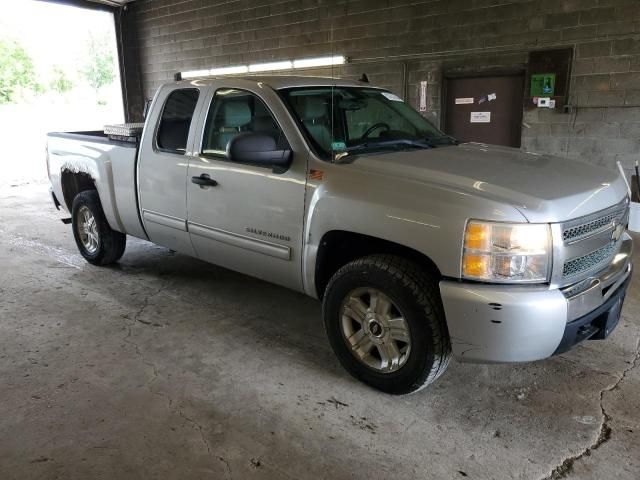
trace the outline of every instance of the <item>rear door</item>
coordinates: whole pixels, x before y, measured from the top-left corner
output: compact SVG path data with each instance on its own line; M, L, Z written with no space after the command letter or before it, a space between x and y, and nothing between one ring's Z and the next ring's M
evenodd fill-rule
M184 88L174 86L162 88L154 103L154 110L159 109L158 119L155 125L148 125L145 131L140 149L141 154L138 169L139 194L141 214L144 226L151 241L189 255L194 255L187 228L186 183L188 163L191 153L188 146L192 144L194 133L191 124L206 95L202 94L200 89L192 87Z
M196 142L196 153L190 158L187 188L188 227L196 253L203 260L298 290L302 289L301 263L305 186L306 182L307 152L294 151L291 166L285 172L277 172L272 169L229 161L226 154L226 147L231 138L243 132L260 132L273 136L280 145L290 145L269 104L285 110L273 90L248 87L244 89L226 88L214 88L209 106L203 109L200 122L203 137ZM218 183L214 186L202 186L191 181L204 176Z
M445 120L445 132L464 142L475 142L516 147L520 147L524 88L524 77L520 75L503 75L460 78L448 78L446 83Z

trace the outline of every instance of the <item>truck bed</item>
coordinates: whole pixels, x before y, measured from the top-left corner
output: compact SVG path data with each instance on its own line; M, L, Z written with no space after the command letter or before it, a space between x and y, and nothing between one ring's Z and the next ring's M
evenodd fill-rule
M146 238L138 212L137 183L137 157L139 142L136 137L115 137L107 135L102 131L79 131L77 132L59 132L49 133L47 142L49 170L53 191L65 209L70 210L73 199L67 192L69 183L77 175L86 176L94 183L100 197L105 215L112 229L137 237Z
M47 134L49 138L55 137L60 138L65 138L79 140L89 140L95 142L119 144L127 144L123 146L137 146L139 142L139 138L132 136L125 136L107 135L104 131L98 130L93 130L89 131L61 132L51 132Z

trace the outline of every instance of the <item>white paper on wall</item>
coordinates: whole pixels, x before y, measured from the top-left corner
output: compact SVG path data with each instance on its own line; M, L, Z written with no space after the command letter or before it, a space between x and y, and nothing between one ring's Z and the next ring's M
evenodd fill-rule
M426 112L427 110L427 81L421 81L420 84L419 105L419 111L422 112Z
M470 119L470 123L490 123L491 119L491 112L471 112Z

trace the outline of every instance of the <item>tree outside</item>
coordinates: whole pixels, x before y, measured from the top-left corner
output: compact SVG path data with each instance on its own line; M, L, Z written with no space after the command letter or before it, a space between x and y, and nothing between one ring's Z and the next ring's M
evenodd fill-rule
M32 59L21 45L14 41L5 39L0 39L0 103L14 103L24 90L31 90L36 92L40 89L36 80L35 71Z
M81 72L82 75L93 89L98 93L101 88L112 84L115 78L113 54L106 37L96 37L90 35L86 56L87 60Z
M84 64L78 71L56 64L45 69L40 64L40 69L37 74L32 58L24 47L15 40L0 37L0 104L8 104L19 103L35 95L43 94L47 90L56 94L63 95L80 86L77 81L88 86L98 95L104 87L112 86L116 76L113 47L110 43L110 38L106 35L96 36L90 32L83 56ZM37 81L38 76L44 77L43 85ZM106 102L97 101L102 105Z
M49 85L50 89L55 92L62 95L68 92L73 88L74 84L68 77L66 73L63 68L58 65L53 67L52 78Z

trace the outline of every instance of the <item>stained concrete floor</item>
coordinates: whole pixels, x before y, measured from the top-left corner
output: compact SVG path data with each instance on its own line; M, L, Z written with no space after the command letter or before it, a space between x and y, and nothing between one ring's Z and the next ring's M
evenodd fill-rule
M4 479L261 479L392 479L447 479L640 478L640 373L638 353L640 334L640 279L634 278L617 331L605 342L589 342L564 355L533 364L491 366L452 364L446 374L430 388L405 398L384 395L356 382L342 370L331 352L322 328L318 303L299 294L177 254L143 241L130 240L123 260L113 268L98 268L85 263L76 250L69 226L61 224L42 184L1 188L0 193L0 477Z

